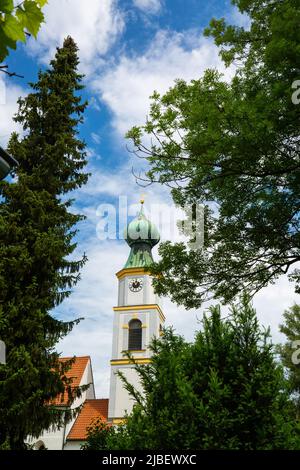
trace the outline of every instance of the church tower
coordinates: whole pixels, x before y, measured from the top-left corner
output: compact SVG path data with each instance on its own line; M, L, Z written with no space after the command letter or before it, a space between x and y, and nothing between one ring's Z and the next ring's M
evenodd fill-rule
M149 267L153 261L151 249L160 241L160 236L156 227L146 218L143 207L144 201L141 201L141 208L136 218L130 222L125 231L125 239L131 250L127 261L123 269L116 274L118 281L118 304L114 308L113 337L111 368L111 375L108 420L116 424L122 420L126 412L130 413L133 406L133 401L125 389L121 380L115 373L120 370L134 387L139 389L138 377L134 366L124 354L129 351L138 364L148 364L151 359L151 352L148 347L151 339L159 336L165 320L164 315L159 304L159 298L154 292L152 284L152 278L149 272Z

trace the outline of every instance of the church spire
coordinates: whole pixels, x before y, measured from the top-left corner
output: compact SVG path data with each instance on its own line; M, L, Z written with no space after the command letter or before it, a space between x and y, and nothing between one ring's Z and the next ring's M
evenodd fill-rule
M128 380L139 393L143 393L139 378L136 370L136 364L147 364L151 362L152 351L149 345L153 338L159 338L165 318L161 308L159 296L154 292L153 279L149 268L153 262L152 249L159 241L160 237L157 228L147 218L144 212L144 201L142 198L140 207L136 216L127 226L124 234L126 241L130 248L130 254L124 268L117 273L119 285L118 292L118 304L114 308L113 337L110 392L108 418L111 423L118 424L124 420L126 413L130 413L134 404L119 376L118 371ZM128 351L134 357L134 362L126 356Z
M124 268L141 267L148 267L153 263L152 248L159 242L160 238L159 231L153 223L146 218L144 211L144 199L140 199L141 206L136 218L130 222L125 230L125 239L131 250L127 261Z

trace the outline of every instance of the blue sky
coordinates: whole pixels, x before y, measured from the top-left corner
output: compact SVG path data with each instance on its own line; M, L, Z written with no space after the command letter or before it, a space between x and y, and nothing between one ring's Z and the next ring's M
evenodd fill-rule
M234 24L247 25L248 20L237 12L228 1L209 0L49 0L45 10L46 22L42 27L36 42L31 38L26 45L11 53L7 62L11 70L25 76L25 79L6 79L0 75L0 91L5 83L6 95L0 94L0 145L5 146L12 130L22 131L11 119L17 108L17 97L27 92L27 82L36 80L39 68L44 68L66 36L71 34L80 48L81 71L85 74L83 97L89 100L90 104L85 115L85 121L80 130L81 137L86 141L89 158L88 168L92 174L88 185L75 193L75 208L86 215L87 219L81 223L77 251L79 257L85 251L89 260L82 273L82 279L74 291L73 295L55 311L56 317L64 319L86 317L57 348L65 355L91 355L98 397L108 395L109 373L112 327L112 307L117 303L117 280L114 275L124 264L128 255L128 248L123 240L101 240L99 236L103 204L112 204L117 210L119 197L127 198L131 216L136 212L141 193L146 194L146 207L158 224L164 239L174 239L174 221L169 218L170 214L176 214L167 188L153 186L144 190L137 185L131 171L132 166L137 171L146 169L146 164L127 152L124 134L132 125L144 123L149 107L149 97L155 89L162 93L171 87L176 77L188 80L199 78L206 68L217 68L229 80L235 70L225 69L211 39L203 38L202 33L211 18L224 16ZM275 285L263 290L254 300L260 317L265 324L271 324L274 338L278 340L278 324L282 311L298 299L286 279L282 278ZM164 298L164 309L168 324L174 325L178 332L192 339L203 310L187 312Z

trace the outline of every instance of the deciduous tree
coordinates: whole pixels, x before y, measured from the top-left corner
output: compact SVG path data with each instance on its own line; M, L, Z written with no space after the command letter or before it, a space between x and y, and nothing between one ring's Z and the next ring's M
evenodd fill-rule
M227 25L225 20L213 20L206 33L213 36L225 63L237 66L234 78L227 83L217 71L208 70L200 79L186 83L180 79L165 95L153 94L149 118L144 126L134 127L128 134L135 146L135 151L149 160L150 169L145 180L172 185L174 201L183 207L187 204L203 203L208 208L206 212L204 248L191 249L188 243L174 244L170 243L162 244L160 250L162 260L153 272L162 274L156 281L157 293L170 295L177 302L189 307L198 306L211 295L228 302L245 290L253 294L283 274L289 274L300 293L300 275L296 265L300 259L299 241L300 159L299 134L300 106L295 99L295 88L300 78L300 12L298 0L275 1L246 0L233 0L240 12L249 15L249 28ZM147 146L146 136L152 137L152 145Z

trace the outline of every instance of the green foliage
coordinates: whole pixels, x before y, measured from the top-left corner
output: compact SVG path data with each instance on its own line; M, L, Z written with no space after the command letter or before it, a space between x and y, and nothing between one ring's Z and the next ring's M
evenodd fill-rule
M196 335L194 343L187 343L170 329L165 330L162 338L153 340L151 347L153 354L150 365L135 365L142 385L142 394L135 390L122 374L124 384L136 402L132 412L120 428L91 428L86 448L91 449L144 449L169 450L202 449L250 450L300 448L299 429L294 422L293 407L289 400L282 369L275 359L274 348L269 339L269 332L260 328L253 308L245 295L238 306L233 306L228 317L222 319L220 306L211 307L208 313L204 315L202 329Z
M125 424L121 424L116 427L109 425L100 418L98 418L91 423L87 430L87 438L86 442L82 445L81 449L84 450L94 451L97 450L126 450L130 448L130 440L127 434L127 427Z
M298 420L300 417L300 305L294 304L290 309L284 312L284 323L280 327L280 331L286 336L287 342L284 344L280 345L279 350L282 362L287 372L290 389L294 399L297 410Z
M229 25L223 20L213 20L207 33L213 35L225 62L238 65L234 78L227 83L217 71L207 70L201 79L187 83L180 79L164 96L154 93L148 121L144 126L135 127L126 135L132 139L136 150L150 162L149 180L172 186L173 201L183 207L187 204L202 203L207 206L205 224L205 243L203 249L196 249L187 244L161 244L160 251L162 260L152 273L163 273L155 282L158 294L171 296L173 300L189 308L201 305L211 293L227 303L245 290L253 294L283 274L289 273L296 286L296 291L300 292L300 273L292 269L300 259L299 242L299 135L300 107L292 102L292 83L300 78L300 13L298 0L264 2L256 0L236 1L239 11L249 14L250 30ZM151 136L151 148L144 146Z
M68 322L61 321L51 315L51 310L69 296L73 287L80 278L79 272L86 260L85 256L78 260L70 258L76 247L74 239L76 231L75 225L84 218L70 209L73 200L67 198L69 192L82 186L87 180L87 176L83 171L86 163L85 144L77 137L80 122L87 103L82 103L80 95L82 76L77 73L78 62L77 47L71 37L65 40L62 48L58 49L49 69L39 73L38 83L31 84L32 91L27 97L19 99L19 110L15 119L25 130L23 138L13 133L9 143L9 151L18 160L17 177L11 184L1 181L0 186L1 198L0 209L0 338L6 343L7 365L0 365L0 444L7 441L12 449L22 448L28 434L37 437L44 430L55 424L62 425L71 415L49 404L55 397L67 390L70 402L81 392L64 374L73 362L59 363L59 355L54 349L57 342L67 334L79 320Z
M113 431L111 427L106 424L101 418L96 418L87 429L88 440L82 445L82 450L108 450L107 446L110 435Z
M41 24L44 20L44 16L42 12L42 8L47 2L47 0L26 0L21 2L15 7L13 0L2 0L0 7L0 64L9 53L9 48L16 49L18 41L26 42L26 32L36 37Z

